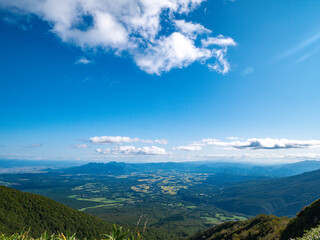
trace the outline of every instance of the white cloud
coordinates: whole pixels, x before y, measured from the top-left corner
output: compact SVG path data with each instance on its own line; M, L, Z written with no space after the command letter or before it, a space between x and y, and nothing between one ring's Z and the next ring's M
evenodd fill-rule
M213 51L213 53L216 59L216 62L213 64L210 63L206 65L210 68L208 69L210 69L218 72L224 74L228 73L230 69L230 65L225 57L227 52L227 50L225 49L218 49L220 50Z
M77 144L75 145L70 146L71 148L82 149L86 149L90 147L86 144Z
M198 151L202 150L202 147L201 146L193 145L190 145L186 146L182 146L174 147L173 150L184 151Z
M320 140L293 140L282 138L283 139L273 138L251 138L244 141L235 141L225 142L215 139L207 138L209 139L203 139L199 141L193 143L194 145L203 146L213 146L240 149L249 149L256 150L263 149L267 150L284 149L308 148L320 148Z
M136 55L135 58L137 64L140 68L148 73L152 74L154 73L160 75L161 72L167 72L174 68L180 68L185 67L196 61L206 60L212 57L213 55L211 51L207 49L203 48L197 48L194 43L194 41L186 36L178 32L173 32L170 36L161 38L156 41L152 46L151 43L144 53Z
M160 144L164 144L164 145L168 144L168 140L164 139L157 139L153 141Z
M82 57L78 59L75 63L76 64L89 64L93 62L89 60L83 56Z
M164 139L157 139L153 140L147 139L142 139L135 137L136 138L132 138L124 136L103 136L99 137L97 136L89 139L91 143L96 144L114 144L133 143L148 143L150 144L155 143L162 144L166 145L168 142L168 140Z
M117 144L128 143L138 142L142 141L138 138L134 138L118 136L105 136L97 137L98 136L90 138L90 142L94 144L111 144L115 143Z
M58 36L63 41L85 49L99 49L103 51L111 51L118 55L125 51L130 54L141 69L151 74L158 74L169 71L173 68L179 68L186 67L196 61L205 62L211 60L218 62L207 65L211 69L225 74L231 69L226 59L227 47L236 45L232 38L220 35L216 37L209 37L212 32L200 24L188 22L182 19L176 20L175 15L182 17L199 6L205 0L121 0L115 1L103 0L0 0L0 8L13 12L15 8L27 16L34 15L49 23L52 32ZM202 46L197 46L195 39L202 40ZM161 23L165 21L165 27Z
M167 153L165 149L154 146L148 147L138 147L138 148L134 146L119 146L112 149L96 149L96 152L103 154L118 154L137 155L166 155Z
M175 20L174 22L177 29L178 30L182 33L192 38L196 38L196 35L198 34L209 33L207 34L211 33L211 30L207 29L203 26L202 25L197 23L187 22L184 20Z

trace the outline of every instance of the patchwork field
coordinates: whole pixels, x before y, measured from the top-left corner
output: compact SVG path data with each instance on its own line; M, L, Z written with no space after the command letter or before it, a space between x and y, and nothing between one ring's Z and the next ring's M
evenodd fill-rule
M53 173L31 174L20 174L0 175L0 181L4 184L25 191L36 193L53 199L74 208L87 213L95 215L110 222L125 225L135 226L139 221L146 225L147 231L167 234L173 239L189 235L213 225L232 220L243 220L247 218L243 215L233 214L219 209L212 205L203 203L196 203L183 197L180 192L204 183L208 176L208 174L157 171L148 174L144 173L134 173L126 175L95 175L71 174Z

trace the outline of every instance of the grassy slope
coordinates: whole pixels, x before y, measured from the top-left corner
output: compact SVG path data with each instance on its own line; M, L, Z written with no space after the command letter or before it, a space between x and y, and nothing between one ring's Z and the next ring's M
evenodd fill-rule
M66 233L66 232L77 233L77 237L80 239L86 237L90 239L98 237L102 234L110 232L112 228L112 225L98 218L78 211L65 206L50 199L34 194L26 193L2 186L0 186L0 232L10 235L16 232L20 232L23 228L27 228L31 227L30 234L32 236L38 236L46 231L50 234L58 231Z
M320 221L320 199L307 206L305 209L298 213L296 217L292 219L285 230L282 235L282 240L285 240L291 238L297 237L301 237L305 232L305 231L315 227L319 225Z

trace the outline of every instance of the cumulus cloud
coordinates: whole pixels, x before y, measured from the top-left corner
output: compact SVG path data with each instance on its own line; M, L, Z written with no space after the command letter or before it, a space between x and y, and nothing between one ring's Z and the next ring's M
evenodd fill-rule
M103 154L118 154L137 155L166 155L167 153L165 149L154 146L148 147L138 147L138 148L134 146L119 146L112 149L96 149L96 152Z
M193 145L190 145L186 146L182 146L174 147L173 150L184 151L198 151L202 150L202 147L201 146Z
M227 48L236 45L235 41L231 38L220 35L216 37L211 37L212 32L198 23L188 22L183 19L176 20L177 15L181 18L198 7L204 0L120 0L116 1L104 0L12 0L0 0L0 8L13 12L18 10L26 16L35 15L44 21L48 22L51 27L51 32L55 34L64 42L86 49L99 49L103 51L111 51L118 55L124 52L132 56L138 67L150 74L159 74L169 71L173 68L183 68L198 60L213 70L224 74L228 72L230 68L226 58ZM200 46L197 42L201 42Z
M90 147L86 144L77 144L75 145L70 146L71 148L80 149L86 149Z
M306 148L316 148L320 147L320 140L293 140L282 138L283 139L273 138L251 138L244 141L232 141L226 142L215 139L209 138L207 139L203 139L199 141L193 143L194 145L203 146L208 146L229 147L239 149L250 149L255 150L264 149L268 150L273 149L285 149Z
M183 33L175 32L170 35L171 36L160 38L162 39L157 40L155 44L149 46L147 50L144 53L136 55L135 59L137 64L140 68L148 73L152 74L154 73L159 75L162 72L167 72L174 68L180 68L185 67L189 65L195 61L199 61L208 59L214 55L210 50L203 48L197 48L194 43L193 40L182 34Z
M82 57L78 59L75 63L76 64L86 64L84 65L89 64L93 62L89 60L83 56Z

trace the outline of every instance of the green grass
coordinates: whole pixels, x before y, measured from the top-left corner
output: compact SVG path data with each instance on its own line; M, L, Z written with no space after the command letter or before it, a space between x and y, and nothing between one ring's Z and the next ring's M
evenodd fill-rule
M189 209L193 209L197 208L197 206L185 206Z
M221 222L218 218L206 217L201 217L207 221L205 222L216 224L221 223Z
M317 227L312 229L306 232L302 237L296 238L293 240L319 240L320 238L320 226Z
M106 208L115 207L119 207L123 206L123 203L130 201L132 201L132 199L128 198L116 198L115 200L104 198L79 198L78 195L69 195L68 198L72 198L81 201L86 201L98 203L103 203L98 205L92 206L90 206L78 209L80 211L84 211L88 209L92 209L104 207Z
M68 234L64 235L63 233L49 234L47 232L43 233L40 237L36 238L31 237L29 234L30 228L29 231L23 231L20 233L15 233L9 236L4 234L0 233L0 240L76 240L81 239L76 237L76 234ZM108 234L102 234L100 238L98 239L105 240L142 240L142 234L143 234L145 229L144 228L142 233L141 235L137 229L134 233L128 231L124 231L121 227L117 228L115 224L113 227L112 231Z

